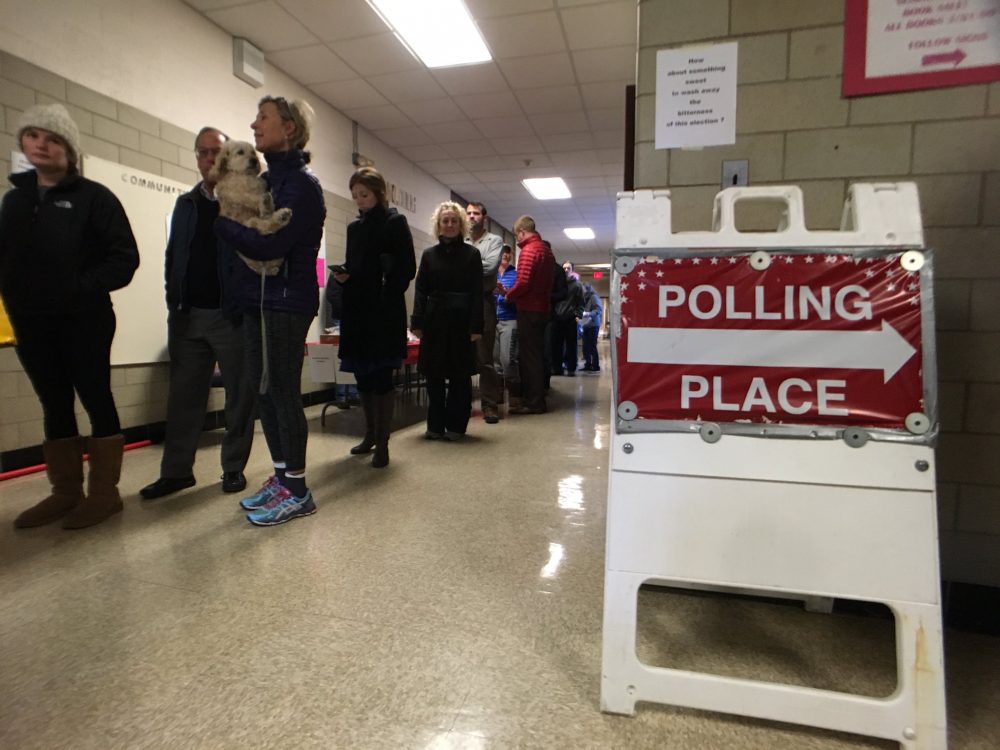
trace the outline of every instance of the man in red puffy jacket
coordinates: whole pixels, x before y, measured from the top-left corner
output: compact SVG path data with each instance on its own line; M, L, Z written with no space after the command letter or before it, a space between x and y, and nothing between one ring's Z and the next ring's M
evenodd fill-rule
M509 409L512 414L536 414L545 412L544 331L548 320L554 259L551 251L546 247L536 230L534 220L529 216L522 216L514 223L514 232L520 251L517 261L517 279L506 295L506 301L516 303L520 352L520 374L522 389L522 405Z

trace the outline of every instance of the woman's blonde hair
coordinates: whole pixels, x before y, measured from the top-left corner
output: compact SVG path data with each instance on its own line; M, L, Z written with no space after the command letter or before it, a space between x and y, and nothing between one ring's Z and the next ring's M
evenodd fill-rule
M315 115L313 108L304 100L287 100L283 97L265 96L259 101L258 108L267 103L274 104L282 120L294 124L295 130L289 140L290 148L304 150L309 140L311 133L311 128Z
M445 201L436 208L431 218L432 237L441 237L440 225L443 215L450 212L455 213L459 218L461 229L460 235L463 239L469 235L469 222L467 214L464 208L458 203L451 201Z

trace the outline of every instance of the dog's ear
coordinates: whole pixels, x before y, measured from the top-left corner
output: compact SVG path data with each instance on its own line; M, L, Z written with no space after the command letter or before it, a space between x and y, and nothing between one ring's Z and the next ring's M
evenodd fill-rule
M209 170L208 178L214 182L218 182L227 171L228 154L228 150L224 148L216 158L212 168Z

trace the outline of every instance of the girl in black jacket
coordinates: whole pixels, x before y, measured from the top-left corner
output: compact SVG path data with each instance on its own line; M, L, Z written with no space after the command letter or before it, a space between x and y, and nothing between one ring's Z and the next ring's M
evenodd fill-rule
M63 518L63 528L81 528L95 524L123 510L118 490L124 441L110 383L110 350L117 324L109 293L130 283L139 261L136 242L121 203L106 187L81 177L77 169L80 151L77 127L62 104L34 105L23 113L17 128L19 146L35 170L10 176L14 188L5 195L0 210L0 290L17 340L16 351L43 407L45 441L42 449L53 493L15 518L15 527L37 527ZM87 495L83 495L83 446L73 408L77 394L91 422L91 437L85 442L90 464Z
M400 367L406 356L406 307L404 294L415 274L415 261L412 237L405 217L388 206L387 187L383 177L375 168L366 167L356 171L348 183L361 215L347 227L346 273L334 273L335 282L343 286L339 355L342 371L354 373L366 418L366 432L361 442L349 450L354 455L365 454L375 449L371 465L379 469L389 464L388 446L394 402L393 372Z
M426 377L429 400L426 439L459 440L465 434L471 413L471 377L478 371L474 343L481 338L484 324L482 298L482 265L479 251L462 239L468 235L469 226L465 210L456 203L448 201L439 205L432 218L432 231L440 240L438 244L424 251L417 276L411 328L421 341L418 369Z

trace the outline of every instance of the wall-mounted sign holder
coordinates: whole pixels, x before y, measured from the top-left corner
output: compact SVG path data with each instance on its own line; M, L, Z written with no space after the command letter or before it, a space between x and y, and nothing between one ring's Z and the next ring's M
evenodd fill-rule
M713 232L672 233L669 190L619 193L611 300L615 429L610 446L601 705L608 712L633 715L638 700L744 715L896 740L908 750L946 747L946 726L933 442L937 429L931 285L932 255L924 247L916 186L905 183L852 185L839 231L810 232L805 228L801 190L795 187L730 188L716 197ZM812 610L835 598L884 603L896 619L897 690L885 699L644 665L636 654L637 594L642 583L803 599ZM785 215L778 232L737 232L734 204L745 199L783 202Z

